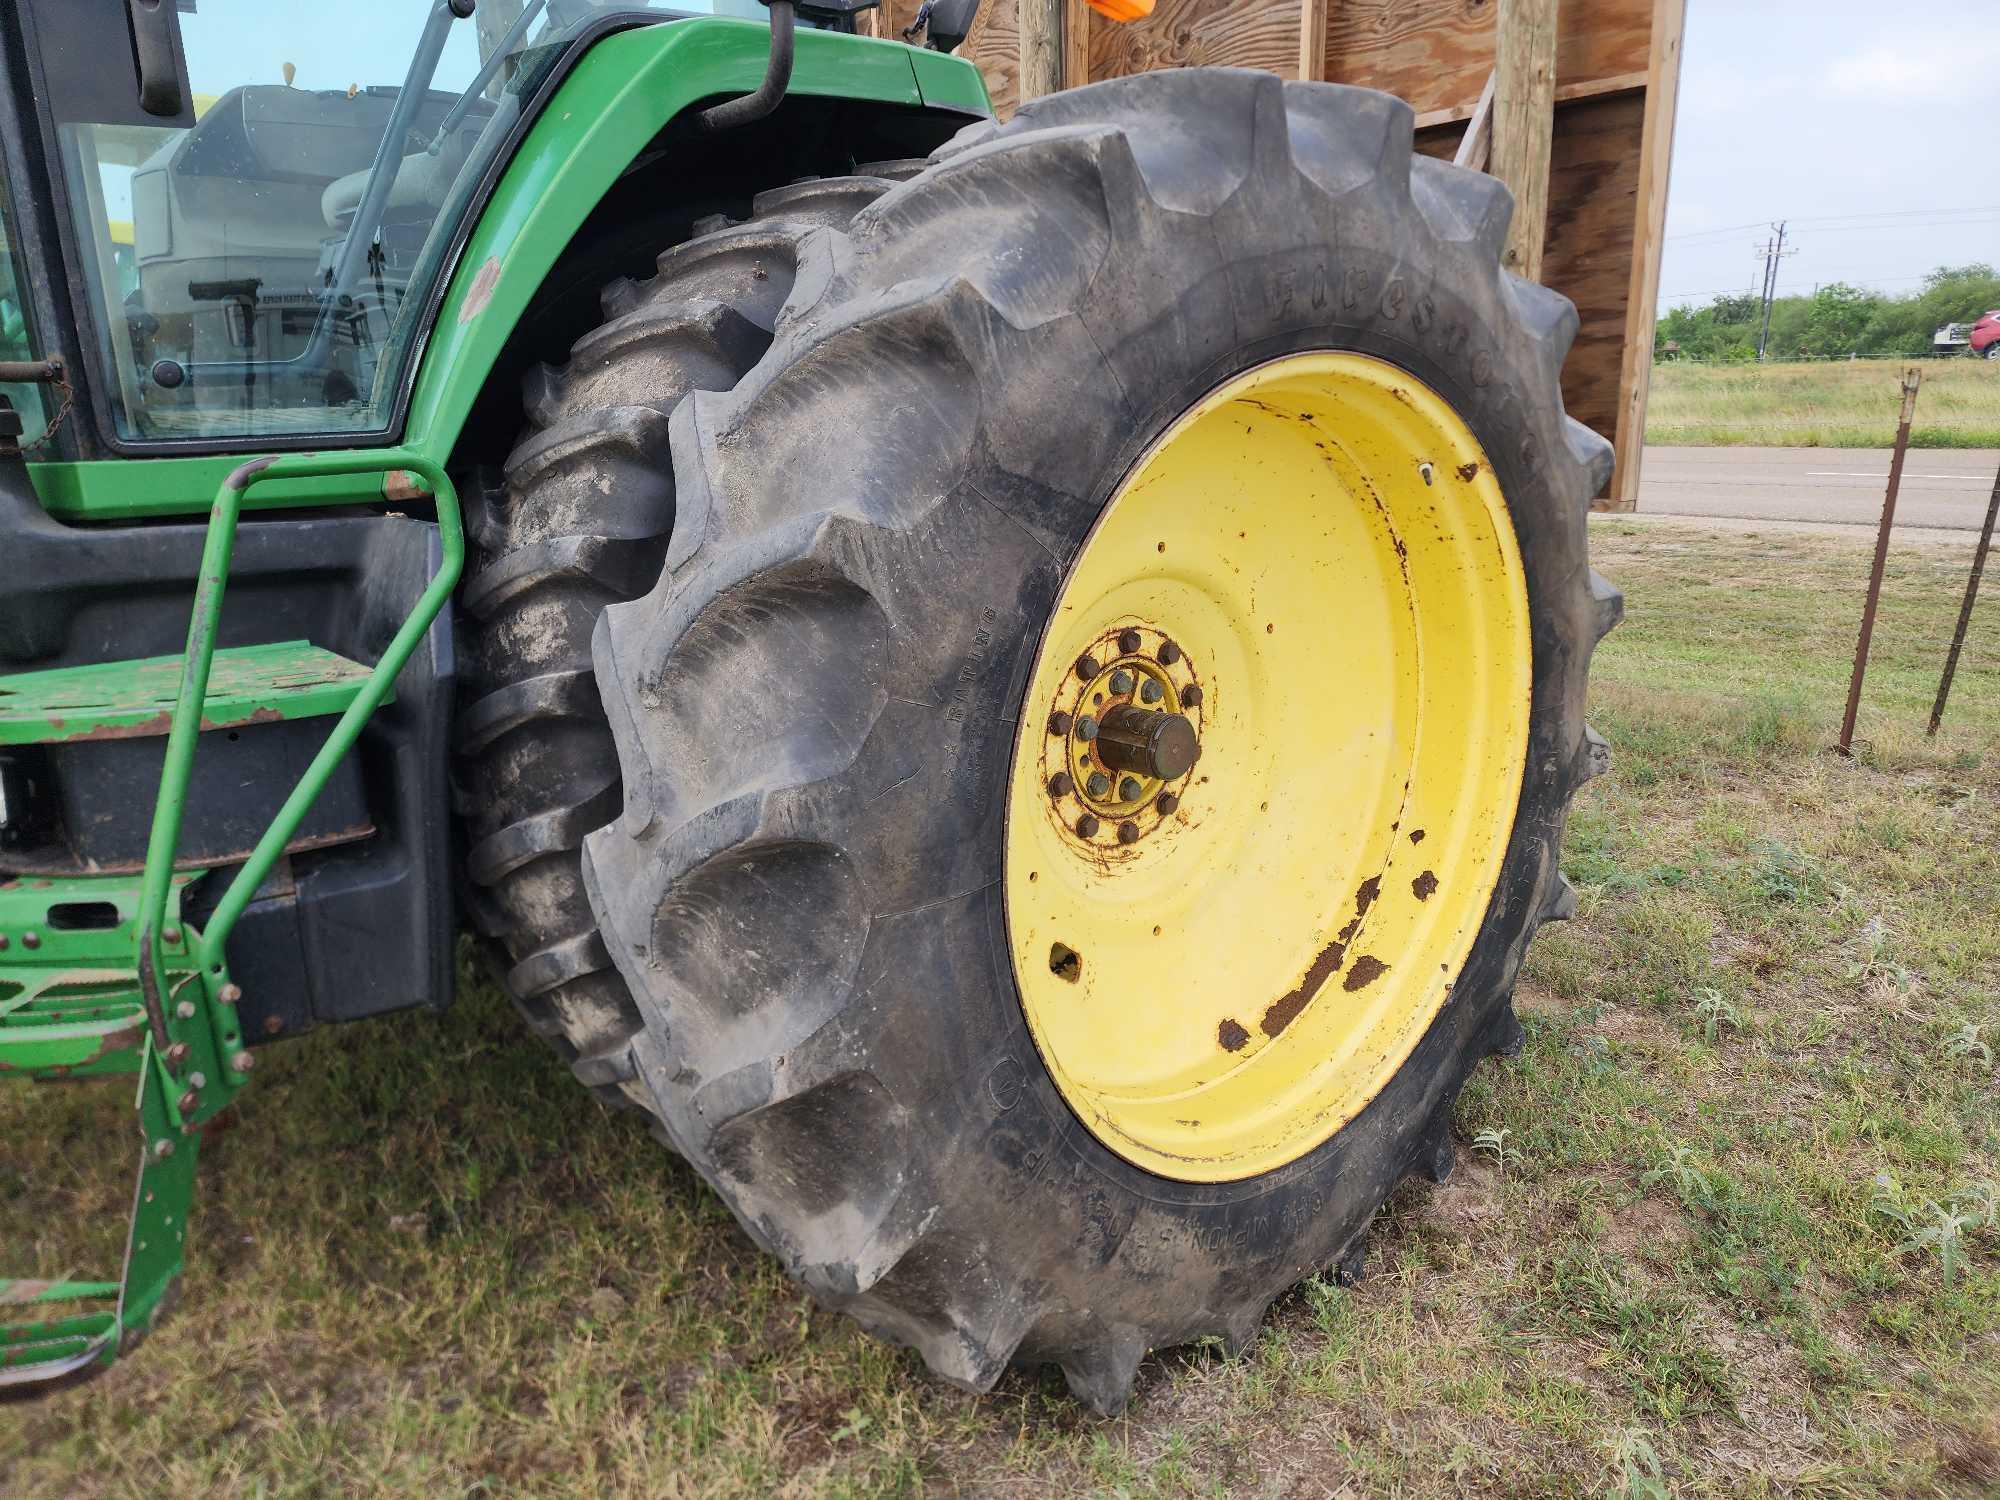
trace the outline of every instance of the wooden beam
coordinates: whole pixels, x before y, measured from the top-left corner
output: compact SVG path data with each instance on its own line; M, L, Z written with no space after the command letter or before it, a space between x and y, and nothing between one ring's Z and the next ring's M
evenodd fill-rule
M1559 84L1553 93L1556 106L1608 94L1640 90L1647 86L1649 74L1641 70L1594 79ZM1488 87L1476 102L1429 110L1417 115L1414 123L1417 130L1458 123L1470 119L1487 103L1492 87L1492 75L1488 74Z
M1484 173L1490 156L1493 99L1496 87L1497 73L1489 73L1486 83L1454 157L1454 164Z
M1018 94L1021 102L1057 91L1062 87L1064 12L1067 0L1019 0L1019 57Z
M1516 207L1504 260L1506 267L1526 279L1539 281L1547 218L1549 170L1553 125L1558 0L1498 0L1497 51L1491 172L1512 190Z
M1300 43L1299 49L1298 78L1308 81L1323 81L1326 76L1326 54L1328 23L1328 0L1301 0Z
M1092 11L1085 0L1065 0L1063 23L1063 47L1061 88L1079 88L1090 81L1089 48Z
M1637 509L1657 310L1660 270L1685 21L1685 0L1655 0L1637 195L1637 219L1631 256L1613 476L1607 509Z

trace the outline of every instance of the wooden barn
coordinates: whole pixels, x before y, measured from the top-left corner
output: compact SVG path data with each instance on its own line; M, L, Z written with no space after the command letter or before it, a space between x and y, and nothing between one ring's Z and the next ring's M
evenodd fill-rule
M1509 253L1514 269L1566 294L1578 306L1582 327L1565 373L1565 401L1572 416L1613 437L1618 462L1602 509L1633 509L1636 503L1686 0L1248 0L1158 0L1150 17L1127 23L1109 21L1081 0L985 0L961 52L976 60L1003 117L1024 97L1147 70L1204 65L1238 66L1387 90L1417 110L1417 149L1483 167L1510 184L1520 205ZM865 24L895 36L913 19L918 0L891 0Z

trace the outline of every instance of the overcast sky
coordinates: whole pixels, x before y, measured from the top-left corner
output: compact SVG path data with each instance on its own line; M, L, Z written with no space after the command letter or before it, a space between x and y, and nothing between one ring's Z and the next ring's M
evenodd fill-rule
M1762 264L1751 248L1770 238L1769 220L1787 219L1799 253L1782 262L1779 294L1809 294L1817 283L1840 280L1890 293L1908 292L1933 265L1981 260L2000 265L2000 0L1690 0L1662 270L1661 305L1705 303L1719 291L1753 291L1761 282Z

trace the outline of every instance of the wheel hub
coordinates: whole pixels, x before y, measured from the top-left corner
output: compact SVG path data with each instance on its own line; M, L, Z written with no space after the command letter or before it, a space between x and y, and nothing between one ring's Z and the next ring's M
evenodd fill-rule
M1049 699L1040 756L1043 783L1052 806L1076 851L1095 858L1133 847L1178 813L1200 752L1201 685L1193 664L1175 641L1156 627L1125 619L1105 628L1078 656Z

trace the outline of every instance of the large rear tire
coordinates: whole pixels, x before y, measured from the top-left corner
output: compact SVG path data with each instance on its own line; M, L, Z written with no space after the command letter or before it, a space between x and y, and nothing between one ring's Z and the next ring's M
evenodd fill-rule
M1404 1174L1449 1171L1451 1101L1480 1059L1518 1044L1510 988L1533 930L1574 903L1555 862L1568 799L1606 760L1582 719L1588 657L1622 606L1586 563L1585 509L1609 476L1609 445L1564 417L1557 379L1577 318L1567 301L1499 270L1510 200L1493 180L1412 155L1410 109L1381 94L1214 69L1141 76L1030 102L1010 123L973 126L845 228L808 234L770 347L732 390L696 390L667 425L675 512L657 585L604 611L595 636L596 679L617 749L623 808L585 841L583 874L602 943L637 1006L595 1060L642 1102L755 1238L818 1296L970 1389L988 1388L1010 1361L1054 1361L1093 1410L1122 1406L1145 1351L1214 1334L1241 1347L1273 1297L1317 1267L1355 1264L1369 1218ZM1087 929L1033 977L1019 869L1024 777L1040 778L1042 659L1068 639L1064 602L1143 463L1210 400L1264 400L1241 384L1278 365L1308 380L1327 351L1384 399L1368 452L1304 396L1231 411L1309 429L1328 457L1304 492L1343 497L1380 539L1369 586L1391 614L1439 594L1396 562L1425 528L1423 486L1458 484L1502 519L1492 618L1519 621L1533 658L1485 664L1518 677L1526 710L1465 753L1510 770L1504 810L1456 962L1373 942L1455 868L1347 887L1288 866L1324 917L1286 935L1294 979L1286 993L1241 993L1227 943L1198 959L1160 1004L1176 1024L1126 1028L1134 1055L1206 1003L1213 1056L1274 1056L1361 990L1396 998L1397 1033L1355 1029L1349 1041L1385 1049L1361 1095L1323 1095L1309 1055L1294 1079L1307 1111L1277 1120L1259 1155L1166 1166L1172 1127L1142 1143L1092 1097L1036 991L1050 971L1088 1004L1130 1004L1096 976ZM1220 662L1255 664L1267 631L1315 628L1296 597L1269 623L1209 628L1208 703L1247 692ZM1397 398L1472 457L1454 469L1395 446ZM1220 758L1179 786L1192 827L1210 797L1236 796ZM1110 611L1107 639L1171 667L1161 634ZM1212 859L1198 877L1233 902L1250 863ZM1427 638L1405 676L1449 666L1450 642ZM1120 879L1116 834L1077 853ZM1308 743L1273 786L1314 766ZM1386 781L1369 805L1400 806Z
M729 389L762 356L792 285L799 243L813 228L840 226L893 184L866 168L861 176L803 181L758 196L750 220L697 222L697 236L662 253L654 278L613 282L602 295L607 321L578 341L566 366L531 368L522 391L528 425L499 474L480 476L468 493L472 562L460 600L464 698L459 715L456 771L472 921L497 954L503 984L529 1027L563 1053L580 1079L613 1103L648 1101L629 1073L629 1045L641 1019L602 944L580 878L583 835L615 818L622 799L617 764L591 668L590 643L599 615L608 604L641 596L657 580L675 513L674 478L668 454L668 415L688 391Z

